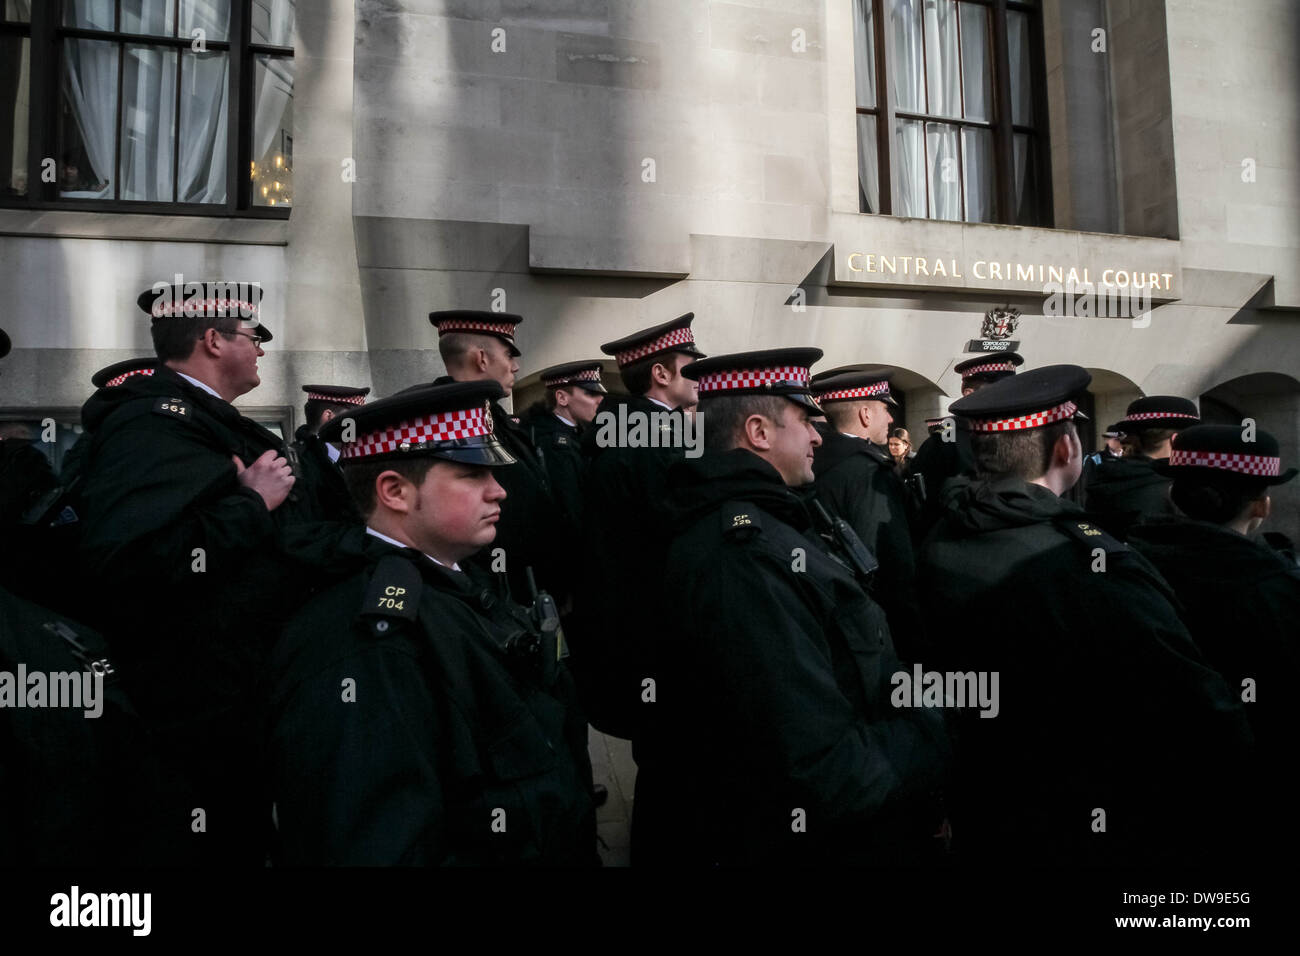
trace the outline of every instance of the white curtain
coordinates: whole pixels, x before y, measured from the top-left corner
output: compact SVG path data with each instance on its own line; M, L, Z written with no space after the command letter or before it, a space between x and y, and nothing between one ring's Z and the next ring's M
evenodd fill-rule
M926 65L928 72L929 110L929 115L961 116L957 15L956 0L926 0L924 11L925 17Z
M875 63L873 54L874 32L872 21L872 0L854 0L854 47L855 53L856 105L863 108L872 108L876 106L874 93Z
M121 144L121 199L171 202L173 198L173 154L175 146L176 51L160 48L128 45L125 50Z
M925 96L920 7L921 0L890 0L890 29L888 33L892 38L890 73L894 87L897 109L907 112L921 113L925 111Z
M31 6L31 0L10 0L9 4L13 9L13 19L24 22L30 22Z
M61 195L77 198L111 198L116 175L113 166L114 157L118 53L116 45L106 42L83 39L68 39L64 46L64 83L67 101L73 113L91 169L82 173L85 180L106 184L99 191L78 191Z
M253 0L251 7L251 35L253 43L283 46L294 46L293 31L295 19L295 0Z
M923 62L920 0L888 0L890 13L887 34L891 40L889 71L898 109L907 112L925 112L925 80ZM927 214L925 180L925 155L922 123L899 119L893 132L894 138L893 215L924 218Z
M877 133L877 117L873 115L857 114L860 199L860 212L879 213L880 208Z
M254 133L254 160L261 163L287 120L291 122L291 117L285 117L286 107L291 107L293 92L293 63L292 59L264 57L258 56L256 65L257 81Z
M229 36L230 10L231 0L182 0L180 7L180 25L179 36L192 37L194 28L202 29L208 40L227 40ZM265 42L259 40L254 35L253 42Z
M987 130L967 128L963 130L963 148L965 203L965 220L969 222L990 222L995 220L996 204L992 132Z
M1028 19L1025 14L1014 11L1008 11L1008 55L1011 80L1012 117L1015 124L1030 125L1033 119L1028 40Z
M1023 134L1015 134L1014 139L1014 156L1015 188L1013 217L1010 221L1017 223L1035 224L1031 211L1026 208L1029 198L1026 194L1026 170L1029 157L1029 137Z
M181 101L180 105L181 131L178 178L178 199L182 202L207 203L225 203L227 196L226 182L229 104L229 58L226 53L187 54L183 61Z
M961 170L957 144L957 128L946 124L926 124L926 138L929 164L929 183L930 218L946 220L958 220L962 218L960 204L960 184Z

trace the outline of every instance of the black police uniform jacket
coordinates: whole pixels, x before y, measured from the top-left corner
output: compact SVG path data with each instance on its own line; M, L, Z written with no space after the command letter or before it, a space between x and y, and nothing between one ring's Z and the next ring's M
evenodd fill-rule
M963 475L973 475L975 466L970 431L961 427L953 420L952 441L944 441L942 429L928 437L921 445L911 463L912 473L920 475L924 484L925 498L920 514L914 524L914 540L919 542L943 516L943 488L948 479Z
M121 866L149 862L157 808L152 803L156 772L146 731L118 686L101 636L77 622L0 589L0 675L7 686L0 686L0 869L36 866ZM51 706L56 675L74 675L84 694L84 677L94 665L107 675L98 688L98 715L83 695L81 708ZM35 690L31 675L46 674L43 707L18 707L16 697Z
M327 446L306 424L298 428L291 447L295 455L296 490L301 490L300 496L306 516L318 520L360 521L360 516L348 491L340 466L330 458Z
M918 582L939 671L999 674L998 713L986 719L974 708L951 709L957 772L950 804L954 849L975 867L991 859L1018 864L1109 864L1205 862L1233 838L1240 820L1231 803L1246 767L1252 739L1241 706L1196 648L1180 620L1169 587L1143 557L1089 522L1088 516L1047 489L1012 477L995 480L955 479L950 483L945 517L930 535L920 557Z
M550 556L566 552L568 531L553 493L550 480L527 431L498 402L492 401L491 412L494 435L516 460L516 465L494 470L494 476L508 495L501 505L501 514L494 543L473 559L485 570L493 569L495 552L504 550L505 569L513 599L522 604L531 603L532 598L525 569L532 568L538 585L549 592L559 605L565 602L567 587L555 575L556 567ZM441 376L432 384L445 384L455 381L451 376Z
M80 563L88 583L87 618L108 638L128 692L162 747L180 839L172 846L186 862L243 848L256 860L261 854L244 842L260 838L250 779L256 763L254 684L271 640L329 563L322 557L348 525L308 520L315 509L297 486L281 507L269 512L260 495L239 483L232 454L249 466L267 450L284 451L282 440L232 407L164 368L152 376L134 376L118 387L101 389L82 407L83 422L93 437L83 459L76 501L81 516ZM206 810L206 833L195 833L189 819L195 806Z
M655 703L663 729L661 809L667 824L655 830L681 842L671 850L673 860L686 863L900 862L913 849L912 806L940 781L946 762L947 742L940 711L891 707L890 678L900 669L884 614L841 563L825 551L801 499L788 489L774 468L747 450L739 449L676 465L670 475L680 530L670 549L665 582L677 619L664 630Z
M59 481L46 457L25 439L0 439L0 534L5 546L0 552L0 584L27 597L45 602L67 590L52 583L52 578L61 568L56 564L57 556L50 553L50 539L39 525L27 522L28 513L41 512Z
M576 583L575 612L579 618L572 635L573 658L583 700L593 725L605 733L628 739L644 736L646 712L641 705L642 682L655 673L654 654L659 635L674 626L660 615L672 608L664 603L663 572L671 533L667 503L667 475L670 465L685 458L686 449L672 446L667 430L655 442L661 447L612 445L603 448L599 440L602 421L618 421L621 414L646 416L645 422L665 422L668 415L683 416L681 409L671 411L644 396L610 396L601 401L595 421L583 436L583 449L588 461L584 492L581 552L587 561Z
M891 457L868 440L844 434L832 428L819 429L823 442L814 452L815 491L829 511L845 519L879 562L871 595L884 608L889 621L891 635L900 656L907 660L917 660L923 641L915 590L915 560L904 492Z
M1284 822L1292 815L1290 779L1296 740L1300 738L1300 723L1289 683L1300 670L1300 641L1296 625L1300 620L1300 568L1286 562L1273 550L1232 530L1210 523L1181 516L1153 519L1131 531L1129 543L1151 561L1173 589L1185 611L1183 619L1208 664L1220 673L1232 694L1253 698L1243 705L1256 739L1261 785L1256 792L1256 820L1263 830L1253 845L1279 858L1298 849L1295 830Z
M582 484L585 461L582 454L579 430L540 405L524 418L523 425L535 447L548 476L555 498L562 508L565 521L575 537L582 514Z
M1085 492L1085 509L1113 532L1123 537L1130 526L1150 517L1175 514L1176 510L1169 499L1170 480L1155 470L1156 459L1135 456L1104 460L1090 473Z
M561 665L546 687L534 660L520 660L505 649L508 638L529 628L527 613L509 601L500 585L474 567L462 573L442 567L414 550L398 548L363 532L347 550L350 576L306 605L289 624L269 666L271 773L279 834L278 861L290 865L586 865L598 862L585 721L575 707L571 679Z

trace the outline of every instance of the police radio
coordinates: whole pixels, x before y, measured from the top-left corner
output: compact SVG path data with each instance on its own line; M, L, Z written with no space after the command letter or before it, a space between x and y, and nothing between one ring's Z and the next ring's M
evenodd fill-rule
M840 517L831 515L820 501L814 497L810 500L814 510L824 526L827 530L824 535L834 547L837 556L847 565L864 588L871 588L872 578L879 566L877 560L846 520Z
M506 645L507 652L516 653L537 665L545 687L549 686L555 678L559 661L569 658L569 654L557 607L552 597L546 591L538 589L532 568L525 569L533 602L528 614L533 627L533 633L518 633L511 636Z

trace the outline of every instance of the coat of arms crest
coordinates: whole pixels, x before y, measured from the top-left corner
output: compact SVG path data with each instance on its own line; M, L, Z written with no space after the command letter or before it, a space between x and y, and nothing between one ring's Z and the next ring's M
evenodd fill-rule
M1009 338L1016 330L1021 314L1019 310L1013 307L1007 307L991 309L984 315L981 334L985 339L1001 340Z

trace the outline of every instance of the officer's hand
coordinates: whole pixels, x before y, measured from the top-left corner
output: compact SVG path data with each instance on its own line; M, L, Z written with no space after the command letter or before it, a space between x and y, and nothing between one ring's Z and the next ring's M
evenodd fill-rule
M274 450L267 450L251 466L245 467L239 457L231 455L236 467L239 483L257 492L262 498L268 510L273 511L286 500L295 482L291 469L285 458L281 456Z

